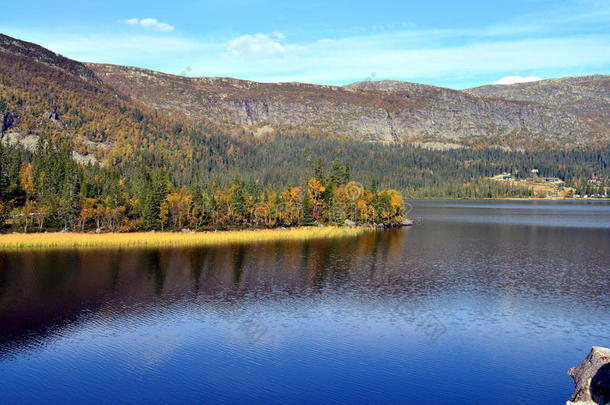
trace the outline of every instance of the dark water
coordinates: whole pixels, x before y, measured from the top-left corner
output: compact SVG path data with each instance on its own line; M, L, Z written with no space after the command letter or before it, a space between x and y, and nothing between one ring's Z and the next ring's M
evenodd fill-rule
M53 403L331 403L522 404L563 404L573 389L565 370L583 360L592 345L610 346L610 203L556 202L471 202L419 201L411 214L419 223L410 229L386 231L346 240L240 246L201 249L0 253L0 404Z

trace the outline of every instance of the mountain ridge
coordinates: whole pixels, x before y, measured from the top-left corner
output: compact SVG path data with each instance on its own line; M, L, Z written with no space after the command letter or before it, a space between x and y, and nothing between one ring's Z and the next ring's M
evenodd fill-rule
M65 139L70 139L76 160L83 164L104 163L109 165L143 156L153 150L160 156L189 155L188 140L180 129L182 124L174 121L166 115L157 112L100 80L96 74L83 64L56 54L37 45L0 35L0 139L3 143L20 144L31 151L36 149L40 139L56 142Z
M486 85L464 90L468 93L485 97L495 97L509 100L529 102L553 106L588 118L607 125L610 120L610 76L606 75L596 74L595 75L555 78L526 83L518 83L510 85Z
M103 81L153 108L194 118L206 118L254 134L262 129L325 132L365 141L404 143L428 141L454 142L472 144L488 139L498 144L515 145L527 140L558 145L603 142L610 138L610 118L603 111L596 115L587 115L555 105L548 105L535 101L495 97L434 86L400 81L369 81L353 83L345 86L327 86L293 82L265 83L229 78L194 78L172 75L135 67L88 63L87 67L94 71Z
M399 81L364 81L341 86L319 85L295 82L265 83L226 77L189 77L173 75L137 67L106 64L82 63L64 57L37 45L0 34L0 58L5 64L1 79L6 87L16 83L23 89L39 75L51 81L56 92L68 90L70 98L87 97L80 102L85 104L100 97L98 109L104 109L103 105L115 105L106 111L108 120L122 116L125 107L117 104L133 104L129 114L122 122L130 121L125 128L142 127L138 114L166 116L169 121L191 124L211 123L226 133L257 137L265 135L289 133L314 133L367 142L429 144L437 143L460 144L468 147L497 146L514 148L565 147L606 144L610 139L610 76L599 75L556 79L506 86L486 86L463 90ZM42 120L53 118L57 124L66 113L50 98L44 99L45 89L40 87L21 101L12 126L19 125L17 115L31 114L31 122L36 122L34 99L46 106ZM112 125L107 125L99 132L92 123L87 130L78 132L88 142L103 142L112 137ZM159 134L155 138L165 139L167 135ZM89 120L96 120L93 113Z
M53 68L60 68L78 76L86 80L100 84L101 82L94 73L83 64L58 54L35 43L19 40L0 33L0 51L18 56L29 58Z

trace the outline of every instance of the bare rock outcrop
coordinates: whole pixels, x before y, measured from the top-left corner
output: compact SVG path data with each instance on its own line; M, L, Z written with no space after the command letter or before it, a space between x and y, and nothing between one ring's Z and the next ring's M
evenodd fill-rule
M66 129L65 125L62 121L59 113L57 112L51 112L53 113L46 112L46 114L47 118L61 129Z
M559 109L591 119L607 127L610 122L610 81L608 76L604 75L584 76L542 80L536 82L520 83L509 85L490 85L465 90L470 94L483 97L535 103Z
M0 114L0 135L4 135L7 130L11 128L14 122L14 117L12 113L7 111L6 113Z
M359 140L390 143L434 142L464 144L481 140L494 144L516 143L513 139L534 139L537 143L548 142L570 145L593 143L610 139L610 117L603 101L598 95L610 82L610 76L600 76L591 84L596 91L581 91L582 81L562 81L552 89L580 91L580 96L573 99L570 105L558 105L550 95L550 103L545 105L543 96L533 99L511 99L474 91L461 91L433 86L397 81L372 81L356 83L342 87L294 83L262 83L226 78L194 78L171 75L139 68L102 64L85 64L104 82L139 101L154 108L196 119L204 119L238 128L249 127L254 134L260 128L271 126L281 132L286 129L301 132L320 132L350 137ZM600 114L587 114L595 108ZM582 104L588 108L574 108Z
M580 365L569 369L568 374L574 379L575 387L575 391L573 395L566 405L606 405L610 403L610 349L599 347L593 347L590 353Z

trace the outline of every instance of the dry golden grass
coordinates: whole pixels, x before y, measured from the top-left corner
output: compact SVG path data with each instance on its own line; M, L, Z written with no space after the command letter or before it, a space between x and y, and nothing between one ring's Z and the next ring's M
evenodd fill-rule
M308 241L306 240L352 237L371 231L370 228L359 227L353 228L331 227L303 227L301 228L261 230L248 230L184 233L155 232L94 234L88 233L66 233L10 234L0 235L0 250L53 249L96 248L180 247L197 246L207 246L277 241Z

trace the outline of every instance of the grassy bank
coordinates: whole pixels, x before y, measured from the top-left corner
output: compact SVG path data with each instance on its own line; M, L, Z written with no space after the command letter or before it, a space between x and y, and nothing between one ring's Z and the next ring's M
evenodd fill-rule
M10 234L0 235L0 250L39 249L103 248L172 247L202 246L277 241L301 241L347 237L353 237L371 231L370 228L358 227L354 228L332 227L301 227L303 228L281 229L246 230L188 233L157 232L93 234L89 233L62 233Z

